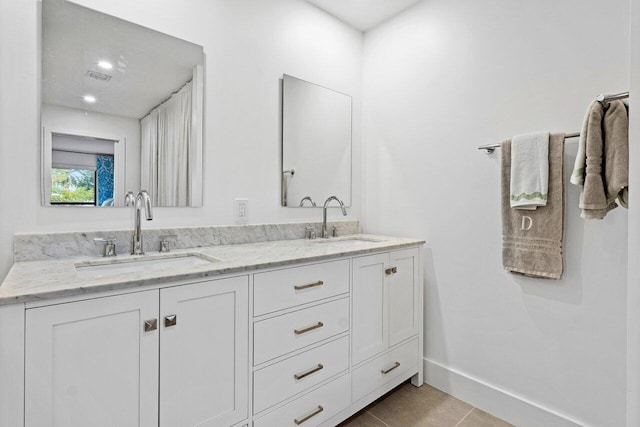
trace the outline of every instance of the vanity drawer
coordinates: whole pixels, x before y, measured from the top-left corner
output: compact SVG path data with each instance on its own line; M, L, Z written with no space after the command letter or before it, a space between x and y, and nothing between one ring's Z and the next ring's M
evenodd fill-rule
M353 371L353 400L354 402L380 387L389 381L408 371L417 371L419 367L419 345L418 338L416 338L370 361Z
M349 297L331 302L318 305L254 323L254 366L279 356L313 344L340 333L345 332L349 329Z
M305 390L339 373L348 369L349 361L349 342L348 337L344 337L259 370L254 373L254 413L259 412L281 401Z
M254 421L254 427L281 427L316 426L334 416L347 407L350 403L349 393L350 387L349 375L343 375L343 376L296 400Z
M342 260L255 274L254 279L254 315L258 316L302 304L349 292L349 260Z

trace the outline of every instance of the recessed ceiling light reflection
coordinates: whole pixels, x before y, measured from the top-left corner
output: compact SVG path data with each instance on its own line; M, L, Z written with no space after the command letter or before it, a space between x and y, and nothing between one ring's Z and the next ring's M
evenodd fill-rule
M96 102L96 98L94 96L90 95L85 95L83 98L85 102L90 103L94 103Z
M106 70L109 70L113 68L113 66L110 62L106 61L99 61L98 64L99 67Z

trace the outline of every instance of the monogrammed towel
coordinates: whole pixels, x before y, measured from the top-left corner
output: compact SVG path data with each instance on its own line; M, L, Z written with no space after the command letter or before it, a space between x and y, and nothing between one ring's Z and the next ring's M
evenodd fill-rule
M561 278L563 271L564 198L564 134L551 134L549 140L549 178L547 204L534 210L510 209L511 141L502 142L502 192L503 266L508 272L537 278L556 279Z

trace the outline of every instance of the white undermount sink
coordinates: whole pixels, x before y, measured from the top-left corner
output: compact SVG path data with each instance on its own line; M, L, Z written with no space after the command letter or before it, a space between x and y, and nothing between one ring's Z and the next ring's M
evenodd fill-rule
M352 237L347 236L343 237L327 238L328 239L320 238L312 241L314 244L318 244L336 246L357 246L367 244L374 242L382 242L383 240L371 238L363 237Z
M151 272L156 272L205 266L220 261L216 258L197 253L183 253L173 254L147 255L119 258L113 258L87 261L74 264L78 277L83 278L98 278L129 273Z

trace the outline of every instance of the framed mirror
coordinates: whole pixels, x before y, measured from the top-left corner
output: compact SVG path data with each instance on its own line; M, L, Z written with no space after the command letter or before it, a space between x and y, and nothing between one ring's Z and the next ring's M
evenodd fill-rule
M352 142L352 98L348 95L284 74L282 85L283 94L282 103L282 205L288 207L321 207L328 197L335 195L347 206L351 206Z
M42 0L41 88L42 200L44 206L123 206L126 192L147 189L155 206L202 207L203 189L203 133L204 55L202 47L154 30L62 0Z

